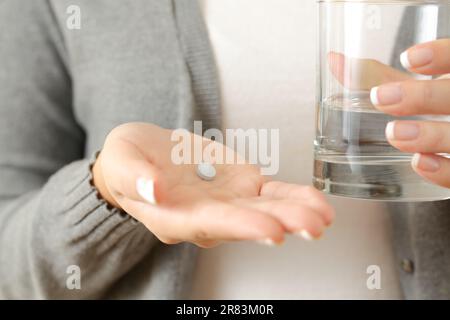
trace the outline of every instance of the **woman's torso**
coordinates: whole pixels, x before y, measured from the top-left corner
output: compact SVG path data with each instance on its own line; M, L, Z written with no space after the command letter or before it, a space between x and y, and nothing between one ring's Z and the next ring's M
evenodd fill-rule
M202 0L201 4L204 12L217 62L222 92L223 128L237 128L280 129L280 171L276 178L296 183L310 184L312 171L312 150L315 126L315 66L316 20L315 1L279 0ZM391 245L389 217L380 204L346 199L330 198L337 211L337 221L321 241L310 243L292 236L282 248L267 248L251 243L228 244L212 250L202 250L194 282L193 296L197 298L238 299L274 299L351 298L372 299L401 297L396 271L396 265ZM367 268L372 265L381 267L381 290L368 290L366 283L368 277Z

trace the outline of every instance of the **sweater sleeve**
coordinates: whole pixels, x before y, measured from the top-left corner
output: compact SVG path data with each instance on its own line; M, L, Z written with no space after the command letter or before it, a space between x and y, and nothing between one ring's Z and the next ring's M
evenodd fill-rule
M119 210L110 208L99 196L92 184L91 167L94 157L86 159L84 155L85 134L73 115L70 74L63 42L49 3L45 0L0 0L0 298L16 299L20 298L43 299L98 298L145 256L156 242L155 237L141 224Z

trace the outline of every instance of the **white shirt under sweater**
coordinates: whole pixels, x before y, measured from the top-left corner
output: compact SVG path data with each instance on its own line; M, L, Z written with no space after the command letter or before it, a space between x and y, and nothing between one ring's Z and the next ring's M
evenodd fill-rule
M200 0L205 16L219 70L223 103L223 128L271 128L280 129L280 170L277 179L302 184L311 184L313 153L312 149L315 129L316 4L316 0ZM269 248L253 243L227 244L214 249L202 250L194 282L193 298L210 299L390 299L401 298L390 234L389 217L378 203L329 197L337 212L336 222L319 242L309 242L290 236L283 247ZM372 265L381 267L381 290L369 290L366 284L368 276L367 268Z

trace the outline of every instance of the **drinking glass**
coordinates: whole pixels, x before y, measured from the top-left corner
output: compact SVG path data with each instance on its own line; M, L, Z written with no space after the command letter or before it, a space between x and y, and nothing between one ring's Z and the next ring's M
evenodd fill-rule
M388 122L400 119L429 119L449 122L449 117L441 116L393 117L382 113L374 108L370 101L370 89L384 83L414 79L432 80L434 77L413 74L404 69L400 62L400 54L413 45L443 38L450 38L449 20L450 8L450 1L358 1L354 0L342 1L319 1L319 44L318 83L314 175L313 182L315 187L330 194L355 198L392 201L425 201L450 199L450 189L443 188L426 181L414 172L411 166L412 154L403 153L391 146L385 136L385 129Z

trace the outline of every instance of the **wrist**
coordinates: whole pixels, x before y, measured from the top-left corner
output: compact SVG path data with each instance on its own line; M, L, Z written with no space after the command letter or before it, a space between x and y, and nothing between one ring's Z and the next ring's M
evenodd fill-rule
M109 204L119 209L121 208L120 206L109 191L106 184L103 173L101 164L101 160L102 154L100 153L95 162L92 168L93 182L94 186L97 190L101 197Z

